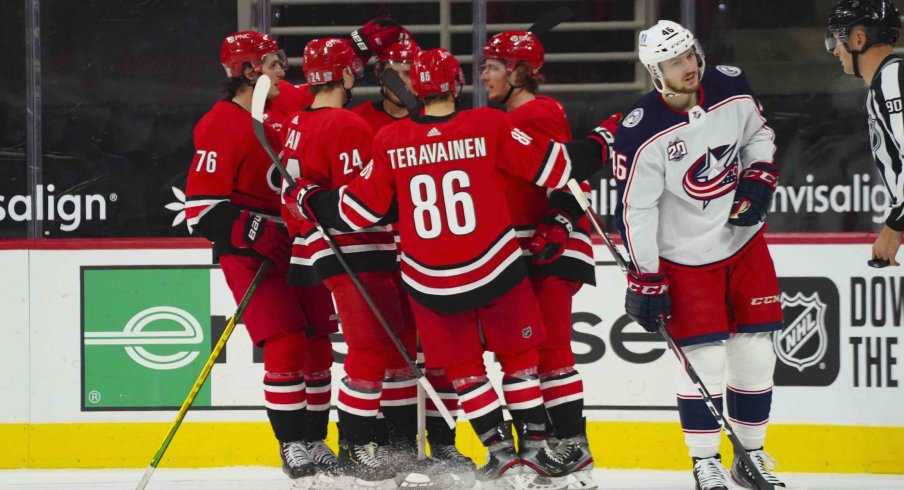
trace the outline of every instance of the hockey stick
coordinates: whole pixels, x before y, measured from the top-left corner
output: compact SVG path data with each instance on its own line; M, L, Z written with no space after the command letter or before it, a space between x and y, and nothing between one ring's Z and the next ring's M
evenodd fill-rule
M764 478L735 434L731 425L722 413L716 408L711 396L683 350L677 343L672 335L668 330L664 320L660 317L658 321L658 330L670 349L676 356L700 394L709 410L729 438L734 450L751 472L759 490L772 490L776 487ZM628 264L615 246L609 234L605 231L599 218L592 209L579 184L575 179L570 179L567 184L572 193L597 231L601 236L606 246L623 273L628 274Z
M561 6L545 13L527 29L532 33L539 37L547 33L559 24L567 21L571 19L573 14L572 10L566 6Z
M238 321L241 317L253 294L256 289L266 275L271 266L270 260L264 260L238 305L234 314L230 319L194 384L182 404L180 409L165 438L135 490L143 490L147 485L184 418L186 414L209 375L214 363L230 337Z
M327 231L321 224L315 223L318 230L322 235L335 256L352 281L364 300L408 365L416 375L419 384L436 404L442 404L441 399L426 378L391 327L378 309L358 276L346 261L341 251ZM277 169L290 186L294 186L294 178L287 170L271 146L266 136L263 124L264 110L271 81L267 75L261 75L258 79L253 92L252 105L252 124L255 135ZM444 419L451 429L457 424L443 404L441 408L437 405Z
M407 87L397 72L391 69L386 69L381 76L381 80L385 87L389 88L398 98L405 107L409 115L412 119L416 119L420 117L420 112L423 106L417 98Z

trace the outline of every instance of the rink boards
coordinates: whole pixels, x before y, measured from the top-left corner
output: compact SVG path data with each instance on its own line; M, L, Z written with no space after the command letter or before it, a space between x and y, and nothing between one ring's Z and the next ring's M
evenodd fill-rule
M95 241L59 241L50 249L30 249L26 242L6 242L0 253L0 265L6 276L0 287L0 304L7 320L0 337L0 440L9 442L0 454L0 468L141 467L148 463L236 305L202 241L179 240L163 242ZM901 332L904 321L904 280L899 269L873 270L864 265L870 251L869 237L777 237L769 242L780 278L786 327L775 339L778 361L773 409L766 447L787 471L904 473L904 399ZM584 287L575 298L572 341L584 382L588 432L599 465L617 468L681 469L688 465L674 405L673 383L676 361L657 336L644 333L622 314L624 280L603 247L597 247L597 288ZM235 332L161 465L176 467L275 464L275 445L261 405L262 360L241 325ZM477 458L483 454L466 423L459 432L459 446ZM333 345L340 362L344 345L338 336Z

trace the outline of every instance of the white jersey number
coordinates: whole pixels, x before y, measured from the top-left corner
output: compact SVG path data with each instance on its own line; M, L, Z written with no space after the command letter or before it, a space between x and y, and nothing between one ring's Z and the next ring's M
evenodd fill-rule
M195 171L200 172L203 170L209 173L214 173L216 170L216 164L217 152L213 151L197 150L196 152L200 157Z
M351 154L344 152L339 155L340 160L343 162L343 166L344 174L347 175L356 171L353 167L358 167L359 170L363 167L363 163L361 159L360 155L357 149L354 149Z
M453 170L446 173L441 179L441 188L448 229L455 235L464 235L474 231L476 227L476 219L473 200L465 190L470 187L470 180L468 174L460 170ZM425 174L420 174L410 180L410 194L415 207L413 216L416 232L421 238L431 239L438 237L442 231L441 213L437 205L438 198L436 182L432 176Z

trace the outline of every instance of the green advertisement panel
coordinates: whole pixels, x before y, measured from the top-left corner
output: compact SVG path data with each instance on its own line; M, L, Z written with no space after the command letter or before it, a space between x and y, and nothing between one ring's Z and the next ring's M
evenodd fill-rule
M210 273L210 268L100 267L82 267L82 410L145 409L179 407L211 352ZM210 385L208 381L198 395L193 404L200 407L211 406Z

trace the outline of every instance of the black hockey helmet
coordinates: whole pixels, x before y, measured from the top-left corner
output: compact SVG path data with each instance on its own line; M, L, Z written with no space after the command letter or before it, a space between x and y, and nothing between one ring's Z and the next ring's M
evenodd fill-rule
M901 22L899 13L892 0L842 0L836 4L829 18L825 38L825 44L828 51L833 52L838 42L842 42L847 51L852 52L846 41L855 26L863 26L867 36L867 43L858 53L862 53L875 44L884 44L895 45L898 39L901 27Z

